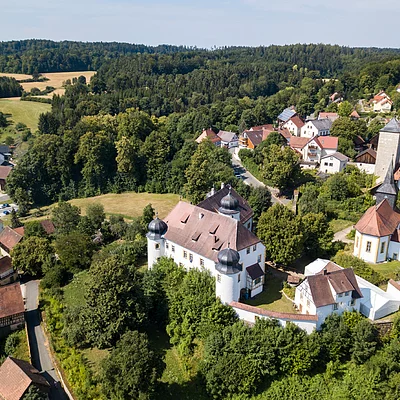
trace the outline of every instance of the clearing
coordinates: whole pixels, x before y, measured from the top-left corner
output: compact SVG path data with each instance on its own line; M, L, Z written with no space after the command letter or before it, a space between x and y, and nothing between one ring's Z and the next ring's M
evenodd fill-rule
M400 276L400 261L396 260L392 261L389 261L377 264L368 263L369 266L376 271L382 274L385 278L390 279L398 280L398 276Z
M17 101L6 99L0 99L0 112L4 113L7 116L9 121L14 125L19 122L23 123L34 132L38 127L38 122L40 114L47 112L51 110L51 106L50 104L34 102L30 101ZM0 141L5 139L1 135ZM9 134L4 135L9 137Z
M65 93L65 89L63 88L63 84L67 79L71 80L80 76L85 76L87 83L89 83L91 78L96 72L94 71L76 71L72 72L66 72L46 73L42 73L42 76L47 78L48 80L41 82L27 82L21 83L24 90L28 92L33 88L37 88L43 91L47 86L51 86L55 88L55 91L43 96L37 96L39 97L48 98L52 99L53 94L62 95ZM23 74L16 74L0 73L0 76L14 77L18 81L28 79L32 79L32 76Z

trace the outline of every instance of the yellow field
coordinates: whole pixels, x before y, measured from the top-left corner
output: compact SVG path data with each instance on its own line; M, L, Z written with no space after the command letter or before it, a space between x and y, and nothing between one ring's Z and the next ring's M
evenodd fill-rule
M76 78L82 75L86 77L87 83L89 83L91 78L95 73L95 71L79 71L75 72L70 72L48 73L42 73L43 76L49 79L49 80L42 82L33 82L21 83L24 90L29 92L33 88L37 88L43 91L47 86L51 86L57 89L55 91L45 96L41 96L39 97L52 98L53 94L57 94L60 95L64 94L65 90L62 86L63 82L64 82L68 79L73 80L71 79ZM30 79L33 76L22 74L16 74L0 73L0 76L12 77L18 80Z

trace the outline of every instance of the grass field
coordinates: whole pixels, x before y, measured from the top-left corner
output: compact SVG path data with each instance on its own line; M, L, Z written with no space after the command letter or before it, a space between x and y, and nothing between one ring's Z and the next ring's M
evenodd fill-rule
M49 80L42 82L31 82L21 83L24 90L29 92L33 88L37 88L43 90L48 86L53 86L56 90L50 93L45 96L39 96L46 98L52 98L53 94L57 94L60 95L64 94L65 90L62 85L67 79L71 80L78 77L82 75L86 77L87 83L89 83L91 78L95 73L95 71L79 71L75 72L69 72L47 73L43 73L41 74ZM15 78L17 80L21 80L30 79L33 77L28 75L22 74L14 74L0 73L0 76L6 76Z
M334 233L338 232L344 229L353 225L355 223L352 221L340 219L336 219L329 222L330 227Z
M371 268L380 273L386 278L389 279L398 279L396 275L400 275L400 261L390 261L386 262L377 264L367 264L372 267Z
M48 104L35 102L23 101L17 101L6 99L0 99L0 112L4 113L12 124L15 124L19 122L23 123L34 132L38 126L39 114L50 111L52 105ZM0 137L0 140L4 140L4 138Z

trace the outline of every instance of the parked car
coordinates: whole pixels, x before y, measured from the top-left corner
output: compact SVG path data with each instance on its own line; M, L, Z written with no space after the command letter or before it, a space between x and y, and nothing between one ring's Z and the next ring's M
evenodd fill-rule
M3 213L5 215L9 215L10 213L10 211L6 210L4 210Z
M5 203L1 205L1 208L5 208L9 207L9 204L7 203Z

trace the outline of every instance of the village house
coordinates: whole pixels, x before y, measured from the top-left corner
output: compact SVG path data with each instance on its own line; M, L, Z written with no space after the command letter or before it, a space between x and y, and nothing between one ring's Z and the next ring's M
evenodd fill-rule
M217 135L221 140L221 147L225 147L229 149L229 148L238 147L239 141L239 137L237 133L226 131L220 130L217 134Z
M0 287L0 337L4 337L6 335L10 332L24 326L25 321L24 314L25 310L19 281L14 283Z
M327 119L331 120L333 122L339 118L339 115L335 112L320 112L318 116L318 120L322 120Z
M179 265L187 269L195 268L208 270L216 279L216 296L220 298L222 302L228 304L234 301L238 301L243 296L253 297L263 291L265 260L265 247L261 242L248 228L247 215L252 215L249 210L243 210L240 205L244 203L243 199L239 201L239 195L235 194L229 189L228 194L221 198L218 209L214 209L215 199L208 199L208 203L202 203L206 208L201 207L201 203L197 206L181 201L177 205L163 221L157 218L150 222L148 236L148 267L152 268L153 264L161 257L170 257ZM220 197L218 192L212 196Z
M350 117L351 120L359 120L360 118L360 116L356 110L353 110L349 117Z
M302 137L311 138L317 136L326 136L330 135L330 130L332 126L332 120L328 119L314 120L307 121L300 131L300 136Z
M390 112L392 107L393 103L388 95L383 91L382 91L375 95L371 101L371 102L373 106L373 111L376 112Z
M278 122L279 125L281 126L286 123L297 114L293 106L285 109L279 114L277 118Z
M286 122L282 125L282 128L286 128L293 136L300 136L300 132L305 123L304 122L296 113L294 116L293 116Z
M0 145L0 166L9 164L9 161L12 154L11 153L9 146L4 145Z
M333 137L330 136L326 137L314 137L308 141L306 145L302 148L301 152L303 160L307 162L311 162L316 164L320 164L322 157L328 156L333 154L337 152L338 144L338 137Z
M260 130L245 130L239 137L239 149L245 148L254 150L267 136L268 131Z
M196 139L196 141L199 145L203 140L209 139L216 147L221 147L221 138L210 128L206 129L204 129L200 136Z
M17 271L14 270L12 266L11 258L8 256L4 256L0 258L0 286L15 282L18 278L18 276Z
M50 390L50 385L37 369L27 362L12 357L8 357L1 366L0 369L0 399L5 400L18 400L22 399L30 387L34 386L40 390L43 394L48 394Z
M5 190L6 181L8 176L12 170L12 167L8 166L4 166L0 165L0 190L3 191Z
M356 165L359 170L368 174L373 174L375 170L376 156L377 155L376 151L371 148L368 148L357 155L354 159L354 163L352 163L352 165Z
M327 155L321 157L320 166L320 172L332 174L340 172L346 167L349 160L349 158L341 153L339 152L335 152L335 153Z

